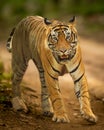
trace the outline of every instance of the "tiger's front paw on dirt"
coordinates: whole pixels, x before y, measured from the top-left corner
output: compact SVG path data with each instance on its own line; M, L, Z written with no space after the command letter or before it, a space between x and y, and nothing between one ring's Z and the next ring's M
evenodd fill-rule
M21 98L19 97L15 97L12 99L12 103L14 111L24 111L26 113L28 110L25 104Z
M49 117L53 117L53 112L49 111L44 111L43 114L43 116Z
M81 112L82 117L88 121L92 123L96 123L98 119L97 118L93 113L89 113Z
M64 114L62 115L54 115L52 119L52 121L59 123L69 123L70 121L67 115L68 114Z

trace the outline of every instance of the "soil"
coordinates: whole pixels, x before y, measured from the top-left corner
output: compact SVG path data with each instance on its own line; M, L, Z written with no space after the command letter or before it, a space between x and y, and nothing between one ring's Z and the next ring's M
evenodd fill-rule
M23 83L21 84L22 88L22 95L29 109L29 113L18 112L14 112L12 108L12 105L10 101L7 101L0 103L0 130L103 130L104 128L104 88L103 90L104 84L104 72L103 74L104 66L104 45L92 40L83 38L81 36L80 40L81 48L82 48L83 60L85 64L86 74L88 81L89 85L89 89L91 101L91 105L94 112L98 118L98 122L96 124L92 124L83 119L80 115L79 108L79 104L77 99L75 96L74 91L74 87L73 82L71 78L67 73L63 76L59 77L60 88L61 88L63 98L68 115L70 119L70 123L58 123L52 122L50 117L44 117L41 112L40 93L40 84L38 72L32 61L29 62L29 66L27 70L23 79ZM0 60L4 62L5 67L5 71L9 73L11 70L11 54L6 51L5 46L5 41L0 44ZM5 91L1 91L0 94L5 94ZM8 92L7 95L9 95Z

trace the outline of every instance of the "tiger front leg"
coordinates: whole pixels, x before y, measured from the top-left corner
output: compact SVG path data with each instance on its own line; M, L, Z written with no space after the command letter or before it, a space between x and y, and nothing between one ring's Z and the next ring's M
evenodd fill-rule
M45 80L44 74L44 70L40 61L41 60L38 60L38 62L35 61L35 59L33 59L34 64L36 65L39 71L39 73L41 84L41 103L42 113L44 116L51 117L53 116L53 111L51 110L53 110L50 102L49 95ZM37 58L39 59L39 57Z
M79 101L80 105L80 109L82 117L87 120L91 122L96 123L97 122L97 118L92 111L90 103L89 93L88 90L88 86L86 78L84 74L82 74L79 78L74 81L75 87L75 93Z
M50 94L50 98L52 103L54 114L53 119L52 117L52 121L57 122L68 122L66 123L70 122L65 110L63 103L61 94L58 84L58 78L55 78L47 73L45 73L45 78L48 88Z
M42 86L41 95L41 102L42 112L44 116L51 117L53 116L53 109L51 105L50 99L49 98L49 94L46 86Z

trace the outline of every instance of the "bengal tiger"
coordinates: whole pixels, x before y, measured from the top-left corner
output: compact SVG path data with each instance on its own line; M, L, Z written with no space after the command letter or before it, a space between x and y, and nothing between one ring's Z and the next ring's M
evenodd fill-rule
M97 122L97 118L93 113L91 109L91 107L89 99L88 84L86 79L84 66L82 60L81 51L78 39L78 34L75 25L76 21L74 16L68 23L64 22L61 22L57 20L49 20L45 18L38 16L28 16L20 21L19 23L12 31L6 45L9 52L12 52L12 62L13 76L12 80L13 92L13 97L12 102L14 110L22 110L27 111L28 109L25 103L21 97L20 86L21 81L28 65L29 60L32 59L39 71L40 78L41 84L41 98L43 113L44 115L49 116L52 114L51 107L52 103L53 112L52 121L59 122L70 122L69 118L67 115L62 98L58 80L58 76L62 75L63 73L63 69L66 69L65 74L66 72L70 74L73 80L75 87L75 93L79 101L80 107L80 109L82 117L91 122ZM51 100L51 105L49 100L50 99Z

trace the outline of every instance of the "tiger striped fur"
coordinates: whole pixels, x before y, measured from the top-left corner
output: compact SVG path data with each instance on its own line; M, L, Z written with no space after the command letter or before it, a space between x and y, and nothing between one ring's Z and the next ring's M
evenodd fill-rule
M79 101L81 113L85 119L92 122L96 122L97 120L96 116L93 113L91 109L89 98L88 87L87 81L85 75L84 65L83 64L81 54L81 50L78 41L78 36L77 31L75 27L75 17L72 18L69 23L66 23L55 20L49 21L48 19L38 16L30 16L28 17L23 19L16 27L11 33L9 39L7 43L7 49L12 52L12 61L13 77L12 82L13 90L13 94L14 96L12 102L14 109L18 110L19 109L23 109L27 112L27 108L24 102L21 98L20 85L22 79L28 65L28 62L31 58L39 70L40 79L41 83L41 97L43 113L46 115L51 115L51 106L49 101L49 97L51 99L51 103L53 108L54 116L53 114L52 120L58 122L69 122L69 119L66 113L61 95L61 92L59 86L58 80L58 76L62 75L63 73L63 68L65 68L68 74L69 72L75 84L75 93Z

